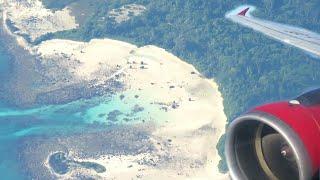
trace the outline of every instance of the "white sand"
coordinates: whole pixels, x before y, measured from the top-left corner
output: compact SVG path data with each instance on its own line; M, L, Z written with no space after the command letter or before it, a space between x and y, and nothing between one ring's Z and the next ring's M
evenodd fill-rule
M19 29L15 34L25 34L29 35L32 41L39 37L48 33L53 33L59 31L72 29L77 28L77 25L74 17L70 15L70 11L67 7L62 10L54 11L45 8L40 0L3 0L3 2L0 2L0 5L3 6L4 11L3 13L7 16L6 18L13 22L15 27Z
M82 64L74 70L70 69L71 71L76 73L76 75L85 79L90 79L90 77L94 76L97 71L102 68L104 62L108 68L116 68L117 64L122 66L126 65L126 61L125 57L129 55L130 51L138 47L130 44L112 40L91 40L89 43L55 39L54 40L46 41L39 45L35 47L35 52L40 55L45 59L54 56L62 58L69 58L74 61L78 61Z
M2 13L2 23L4 30L7 34L12 36L15 37L18 45L26 49L29 49L29 45L27 41L21 36L17 35L10 31L9 27L6 24L7 17L7 13L5 9L0 9ZM4 3L0 1L0 5L1 5Z
M104 177L120 179L124 177L128 177L142 176L146 179L156 176L160 178L201 178L225 178L225 175L219 174L217 167L220 158L217 153L216 146L220 137L224 132L226 121L226 117L223 110L223 101L217 85L214 81L203 78L196 69L163 49L153 46L147 46L139 48L133 45L123 42L107 39L98 40L96 39L87 43L63 40L53 40L44 42L35 48L37 53L46 61L52 57L57 57L61 54L61 58L72 57L67 61L80 61L79 65L70 69L79 78L83 78L87 80L94 78L100 78L101 82L111 78L100 73L103 67L115 70L118 74L122 74L123 78L117 79L124 83L128 92L132 91L141 97L148 97L151 104L154 103L167 104L166 119L159 119L162 117L151 117L149 118L159 122L156 129L152 134L155 146L159 148L159 152L145 155L141 154L134 157L123 156L119 157L115 157L107 160L104 158L92 161L97 161L106 166L108 174ZM137 171L137 168L128 168L127 164L147 156L156 157L164 151L177 159L167 164L168 168L164 169L160 169L149 167L143 167L143 172ZM157 142L167 141L168 139L172 139L172 145L169 147L158 146ZM196 168L190 166L197 161L203 164ZM172 107L173 102L178 104L177 108ZM141 167L135 164L135 167ZM117 78L112 75L112 78Z
M129 20L133 17L141 15L142 13L146 11L146 7L142 6L144 5L132 4L128 4L116 9L112 9L108 14L109 19L110 18L113 18L116 23L121 23Z
M51 60L72 76L70 80L79 82L96 80L97 85L110 80L116 80L124 84L126 92L132 92L148 101L143 104L159 104L167 116L153 116L149 118L156 123L156 127L151 134L152 142L158 151L132 156L114 156L106 155L97 159L91 159L90 161L98 162L106 167L108 173L96 175L101 178L128 179L140 177L144 179L225 179L226 175L219 174L217 166L220 159L217 152L216 146L219 139L225 130L226 118L223 108L223 99L216 83L212 80L203 78L196 69L163 49L153 46L138 47L128 43L107 39L95 39L88 42L80 42L56 39L43 42L37 46L30 46L30 51L40 57L43 64L50 64ZM31 31L28 25L23 24L29 16L27 14L35 9L29 9L13 0L7 2L13 2L8 8L7 15L16 20L25 31L33 37L37 37L45 32L53 32L60 29L75 28L72 18L66 17L66 22L61 22L61 26L57 25L57 29L47 28L54 24L49 21L42 26L35 26ZM50 10L44 10L42 5L32 5L41 9L35 15L46 18L55 16ZM139 165L139 161L146 159L150 160L150 156L155 162L156 166ZM57 76L56 72L47 70L48 76ZM21 18L13 13L21 10L23 12ZM75 171L69 173L68 176L73 173L80 173ZM66 9L61 13L66 15ZM164 157L170 158L165 162ZM21 2L32 2L25 0ZM37 0L32 3L39 3ZM85 173L88 170L81 170ZM88 173L96 173L91 171Z

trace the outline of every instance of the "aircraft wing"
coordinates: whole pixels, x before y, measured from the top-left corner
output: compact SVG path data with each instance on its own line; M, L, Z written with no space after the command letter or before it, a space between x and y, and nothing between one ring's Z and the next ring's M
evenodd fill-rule
M236 14L230 14L226 16L226 17L234 22L253 29L254 30L262 33L268 36L290 45L297 47L313 54L320 57L320 34L315 33L305 29L268 21L253 17L248 14L250 7L247 7L241 11Z

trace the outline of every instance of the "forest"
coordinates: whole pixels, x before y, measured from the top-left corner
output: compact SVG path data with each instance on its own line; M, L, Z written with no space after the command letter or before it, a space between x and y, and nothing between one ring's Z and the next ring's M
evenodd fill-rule
M110 38L127 41L141 46L151 44L164 48L193 65L208 78L213 78L218 84L224 99L225 112L229 122L237 116L255 106L264 103L280 100L293 98L309 89L319 87L320 81L320 60L296 48L285 45L247 28L242 27L229 21L225 17L225 13L240 5L249 4L257 7L254 16L278 22L302 27L320 33L320 0L263 0L259 1L249 0L140 0L109 0L107 1L99 1L90 5L95 7L95 12L79 29L55 33L41 38L37 42L50 38L63 38L88 41L93 38ZM147 11L142 15L120 24L115 23L112 19L108 19L107 14L110 10L131 3L141 4L147 7ZM49 8L62 8L75 0L62 1L44 0ZM220 169L223 173L227 171L223 153L224 147L224 136L216 148L218 148L223 159L220 163ZM104 17L107 21L100 21Z

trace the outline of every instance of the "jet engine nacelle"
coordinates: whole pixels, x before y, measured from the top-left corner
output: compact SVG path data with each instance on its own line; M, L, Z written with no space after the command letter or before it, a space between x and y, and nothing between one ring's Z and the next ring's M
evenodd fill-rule
M238 179L242 180L246 179L255 180L266 179L295 180L293 179L307 180L315 178L319 179L318 173L320 165L320 88L302 95L294 100L269 104L258 107L243 115L235 119L230 125L228 129L227 135L225 152L230 175L232 179Z

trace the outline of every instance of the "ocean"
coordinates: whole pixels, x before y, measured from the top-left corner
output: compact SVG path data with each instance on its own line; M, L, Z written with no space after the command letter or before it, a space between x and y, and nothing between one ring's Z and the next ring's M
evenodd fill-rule
M64 104L56 105L47 105L39 107L32 107L27 109L23 109L9 106L3 102L0 102L0 167L1 179L23 179L28 175L23 170L23 164L20 158L22 150L21 142L30 137L40 137L63 136L76 133L81 133L91 131L101 131L116 125L132 124L137 123L142 123L146 120L152 121L152 117L157 117L157 121L160 119L166 119L163 111L159 110L159 106L153 106L146 103L150 101L145 97L140 97L138 101L135 96L135 92L123 92L120 94L115 94L96 97L89 99L82 99ZM10 75L12 67L10 55L2 48L0 51L0 82L5 82ZM97 128L92 128L93 125Z

